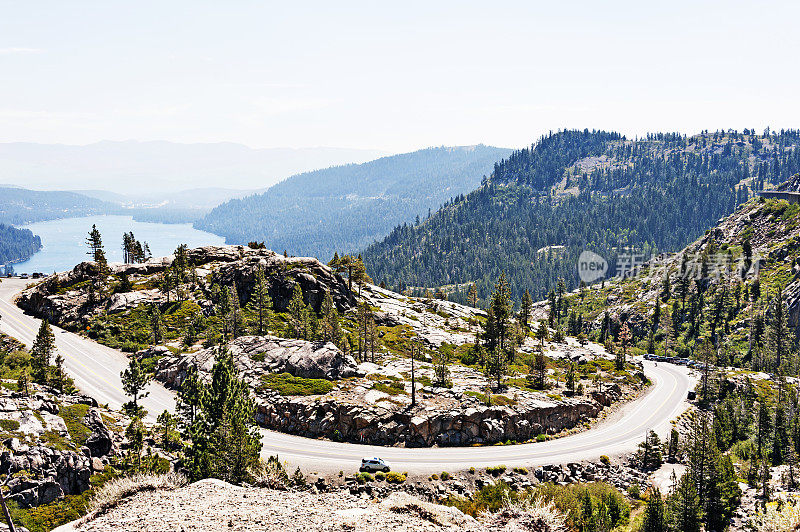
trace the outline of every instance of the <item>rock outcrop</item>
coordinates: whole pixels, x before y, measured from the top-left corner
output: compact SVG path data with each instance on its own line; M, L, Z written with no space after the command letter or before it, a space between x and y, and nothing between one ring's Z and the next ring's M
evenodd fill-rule
M0 453L0 473L14 477L8 483L8 498L24 508L50 503L66 495L79 494L90 488L89 480L92 474L102 471L112 455L116 454L117 447L114 435L104 422L99 410L91 406L91 402L80 396L57 396L40 391L29 397L6 392L0 399L0 424L3 428L5 450ZM69 408L79 405L90 407L82 421L70 420L72 424L79 423L89 434L84 445L72 440L70 429L60 415L59 402Z
M262 376L271 373L289 373L297 377L334 380L357 376L359 372L355 361L352 356L344 354L333 343L315 342L266 336L244 336L226 345L233 358L235 367L244 380L254 389L259 387ZM170 387L179 387L189 367L196 366L202 379L210 379L210 374L215 362L216 348L210 348L191 353L174 355L166 347L159 346L136 353L139 358L157 358L154 377Z
M286 491L234 486L217 480L207 479L176 490L167 491L141 492L123 501L115 508L99 516L58 528L53 532L149 532L153 530L230 530L234 531L279 530L286 532L306 532L312 530L333 530L411 532L433 532L449 530L494 532L523 529L513 526L522 521L527 525L524 529L544 532L563 531L562 518L535 512L505 520L497 516L485 516L477 520L452 507L432 503L401 491L392 493L376 504L372 498L355 495L343 489L319 494L315 491Z
M296 285L300 285L306 303L318 311L326 294L330 293L338 309L345 312L356 305L355 295L349 290L344 280L327 266L313 258L287 257L265 249L254 249L244 246L208 246L187 250L189 272L181 290L205 309L209 306L211 285L236 286L240 300L244 304L248 301L255 282L256 272L260 269L264 271L269 293L276 311L286 311ZM172 265L174 256L147 260L140 264L110 264L106 284L118 290L120 278L127 277L133 284L131 290L98 296L89 293L89 282L101 275L97 263L87 262L79 264L71 271L51 275L38 284L23 291L18 300L18 305L28 312L62 326L74 328L88 323L93 315L100 312L121 312L146 303L165 303L169 296L154 286L158 284L156 277Z
M528 403L524 406L475 406L441 412L423 410L399 411L372 405L357 405L344 403L331 399L285 397L273 393L257 396L257 420L262 427L312 438L326 437L352 442L379 445L403 445L411 447L438 446L463 446L511 441L524 442L542 434L553 434L576 426L597 415L603 409L600 403L587 399L570 399L536 404ZM621 395L620 387L614 385L604 394L604 398Z

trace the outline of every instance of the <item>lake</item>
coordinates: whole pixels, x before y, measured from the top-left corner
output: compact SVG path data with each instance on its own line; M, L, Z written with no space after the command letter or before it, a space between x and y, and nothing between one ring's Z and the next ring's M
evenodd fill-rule
M194 229L191 224L167 224L139 222L128 216L105 215L53 220L23 226L42 238L42 249L27 261L12 265L16 273L27 273L40 272L47 273L70 270L78 263L89 260L87 253L88 249L85 242L92 225L96 225L102 236L106 256L109 262L122 262L122 233L133 232L137 240L148 243L154 257L170 255L181 244L187 244L190 248L206 245L224 245L224 238L210 233Z

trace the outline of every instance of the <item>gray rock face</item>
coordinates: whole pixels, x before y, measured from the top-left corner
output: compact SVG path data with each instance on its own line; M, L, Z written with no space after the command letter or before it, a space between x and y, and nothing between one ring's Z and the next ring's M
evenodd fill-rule
M103 458L116 452L116 443L121 437L116 435L106 427L93 399L85 396L57 395L35 389L30 397L8 391L0 400L0 419L19 421L20 438L11 436L3 441L5 449L0 454L0 473L13 476L8 485L8 497L24 508L50 503L66 495L80 494L89 488L89 479L94 471L101 471L107 458ZM67 441L71 440L67 427L63 419L58 416L59 404L64 405L86 404L92 406L83 421L91 432L85 446L81 447L78 452L71 450L58 450L42 443L41 436L47 431L56 433Z
M113 447L113 433L107 428L103 422L99 412L94 408L89 410L84 420L92 432L87 439L85 444L88 448L92 457L99 457L108 455L111 451Z
M236 367L243 379L252 387L257 387L260 383L260 377L265 374L286 372L298 377L334 380L358 375L357 365L352 356L343 354L333 343L310 342L303 340L286 339L270 336L246 336L238 338L228 345ZM179 386L185 376L186 371L190 366L197 365L202 378L209 376L215 360L215 349L207 349L192 353L173 356L167 349L159 347L139 352L136 356L143 357L157 355L162 357L156 365L156 378L169 386Z
M49 503L65 495L82 493L89 488L89 479L92 473L90 458L71 451L58 451L38 444L19 454L12 451L6 451L0 454L0 471L11 474L23 471L32 478L23 477L12 479L8 485L10 494L8 498L17 502L21 507L25 508Z
M596 402L587 400L569 400L547 406L520 408L504 406L481 406L442 412L418 411L414 413L392 412L378 406L344 404L330 399L310 401L306 398L290 398L275 394L257 398L257 420L263 427L308 437L325 437L360 443L379 445L404 445L410 447L439 446L463 446L475 444L491 444L509 440L526 441L540 434L552 434L576 426L589 418L596 417L603 407Z

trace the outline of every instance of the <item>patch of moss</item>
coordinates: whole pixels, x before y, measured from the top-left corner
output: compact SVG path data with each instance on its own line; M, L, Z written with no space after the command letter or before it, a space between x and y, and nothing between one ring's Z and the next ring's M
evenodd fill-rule
M398 381L393 381L389 384L381 382L377 382L373 384L373 389L390 395L407 394L405 390L405 386L404 382Z
M277 391L280 395L293 396L325 395L333 389L334 384L330 381L322 379L310 379L292 376L290 373L274 373L261 376L261 384L257 391L273 390Z
M20 425L19 421L8 419L0 419L0 428L4 431L16 431L19 429Z
M48 430L40 435L40 441L49 447L51 447L57 450L67 450L72 448L68 440L55 430Z
M59 409L59 415L64 421L73 444L75 448L79 448L84 445L87 439L90 434L90 430L82 420L87 414L89 409L89 405L77 404L75 405L61 405Z

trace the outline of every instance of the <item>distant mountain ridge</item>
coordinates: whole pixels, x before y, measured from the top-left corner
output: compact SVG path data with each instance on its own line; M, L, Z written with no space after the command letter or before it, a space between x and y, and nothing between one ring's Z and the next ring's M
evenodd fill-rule
M113 214L121 210L118 206L93 198L72 192L58 191L41 191L31 190L15 187L0 187L0 223L16 225L23 225L36 222L55 219L103 214Z
M180 190L222 186L235 189L264 189L293 174L342 164L366 162L386 154L380 150L326 147L253 149L240 144L226 143L183 144L164 141L103 141L83 146L54 144L14 143L0 143L0 183L12 183L30 188L58 190L78 188L108 190L125 193L140 193L147 191L176 192Z
M24 261L38 251L41 247L41 241L40 237L34 235L30 230L24 229L18 229L11 226L0 223L0 266L11 263Z
M446 204L433 217L420 223L398 225L384 240L363 250L367 270L376 282L384 281L390 286L449 287L453 301L464 302L468 283L476 283L479 297L486 298L499 275L505 272L517 303L527 288L535 299L543 299L562 277L568 290L578 287L577 261L582 250L590 250L610 260L609 273L613 275L619 253L631 247L645 254L661 251L677 251L685 246L767 183L778 185L800 170L800 131L790 130L761 135L749 130L708 132L689 137L680 134L660 133L633 140L610 132L568 130L544 136L530 148L520 150L498 163L487 182L471 193ZM559 252L538 252L560 245Z
M261 194L233 200L216 207L194 227L224 236L228 243L246 243L250 241L265 241L268 247L279 251L286 249L292 254L315 256L326 262L334 252L354 252L383 237L398 223L411 222L437 208L448 199L471 190L479 185L483 177L491 172L496 162L511 153L510 149L478 145L474 146L430 148L409 153L384 157L366 163L335 167L292 176Z

